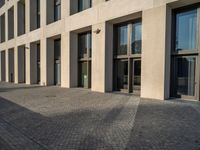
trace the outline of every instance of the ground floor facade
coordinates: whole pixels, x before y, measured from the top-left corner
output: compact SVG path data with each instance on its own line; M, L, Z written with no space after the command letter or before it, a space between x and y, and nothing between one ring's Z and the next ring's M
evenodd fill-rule
M143 98L156 99L163 100L173 98L196 100L200 100L200 67L199 63L200 59L199 51L200 47L200 3L195 0L188 2L182 0L162 2L149 2L137 1L133 2L128 0L124 2L117 1L115 2L110 1L97 5L82 12L75 14L67 14L66 1L61 8L62 17L57 21L47 25L45 15L46 11L41 10L41 27L33 31L29 31L31 17L29 12L26 15L26 27L25 34L19 36L14 32L14 39L8 40L0 44L0 81L17 83L36 84L45 86L54 85L69 88L79 87L86 88L99 92L110 92L117 91L139 95ZM118 10L121 4L129 8L123 8L117 12L109 12L109 7L113 10ZM11 2L7 4L5 9L10 7L15 2ZM45 2L40 2L41 6L44 6ZM131 6L126 6L129 1ZM29 10L28 5L25 10ZM28 0L24 2L29 4ZM6 37L10 35L5 33ZM6 21L5 25L9 25Z

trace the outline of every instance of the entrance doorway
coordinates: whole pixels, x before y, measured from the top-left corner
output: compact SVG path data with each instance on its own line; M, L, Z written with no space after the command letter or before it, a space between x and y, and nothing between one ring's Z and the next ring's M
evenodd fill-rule
M119 91L124 92L133 93L136 95L140 95L141 77L141 51L142 37L141 28L142 26L141 19L137 19L129 22L116 25L115 24L114 31L114 37L117 37L113 40L115 41L114 46L114 61L113 86L115 91Z
M171 79L171 97L182 98L180 99L189 100L195 100L199 99L199 47L198 40L199 42L198 28L199 24L198 21L200 9L198 6L193 6L195 7L192 7L181 9L174 10L174 14L173 18L174 22L174 31L175 31L173 36L174 42L174 47L172 50L172 58L171 67L172 69L171 74L172 72Z

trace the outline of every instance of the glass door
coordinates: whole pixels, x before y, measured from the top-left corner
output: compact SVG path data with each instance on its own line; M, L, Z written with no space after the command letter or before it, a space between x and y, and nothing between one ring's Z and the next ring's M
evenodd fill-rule
M133 93L137 95L140 95L141 83L141 60L133 60L132 69L133 70L132 77L132 85Z
M122 91L126 91L127 93L128 89L128 60L124 59L126 60L117 60L117 66L116 70L117 76L115 77L117 77L116 81L117 83L116 82L117 86L116 84L117 89L115 90Z
M197 90L196 89L197 77L196 73L197 74L196 68L197 64L197 57L195 56L184 56L176 58L176 87L177 93L176 93L178 97L185 99L196 99L197 93L196 95Z

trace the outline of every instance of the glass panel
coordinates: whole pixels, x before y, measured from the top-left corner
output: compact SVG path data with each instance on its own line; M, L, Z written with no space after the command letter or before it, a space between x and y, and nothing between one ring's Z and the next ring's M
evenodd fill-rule
M127 55L127 51L128 37L128 27L126 24L125 26L121 26L117 28L117 38L118 36L117 43L117 55Z
M192 57L188 57L190 58L178 58L177 61L178 66L177 75L177 84L178 88L177 93L178 95L182 95L195 96L195 70L196 62L196 58Z
M91 33L88 33L88 39L89 45L88 43L89 49L89 57L92 57L92 37Z
M60 0L54 0L54 20L56 21L61 19L61 4Z
M117 89L119 90L124 89L128 89L128 61L123 61L119 60L118 62L117 60Z
M37 28L41 27L40 26L40 0L37 0Z
M134 23L132 26L132 41L131 45L132 49L132 54L137 54L141 53L141 44L142 40L141 29L141 24L142 26L141 22L137 23Z
M54 60L60 60L61 58L61 46L60 48L61 44L60 46L60 40L55 40L54 43Z
M37 83L41 82L40 81L40 44L37 44Z
M79 57L82 58L87 57L87 33L83 34L80 34L79 37Z
M197 37L197 10L193 10L191 11L184 12L182 13L178 13L176 16L176 49L177 51L184 50L196 49Z
M136 86L140 86L141 84L141 60L136 60L138 61L133 61L134 63L134 73L133 82L133 86L136 85Z
M87 66L87 62L81 62L80 65L80 70L79 68L80 72L80 86L82 87L86 87L87 89L88 85L88 81Z
M82 11L91 7L91 0L79 0L78 3L79 1L78 6L78 11Z

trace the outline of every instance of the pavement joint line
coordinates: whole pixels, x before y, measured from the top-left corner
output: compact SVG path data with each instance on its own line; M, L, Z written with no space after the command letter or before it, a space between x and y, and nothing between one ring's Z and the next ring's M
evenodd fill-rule
M0 117L0 121L1 120L7 124L11 127L13 128L18 132L24 136L31 141L39 145L43 148L47 150L49 150L49 148L45 145L35 140L35 139L28 136L23 132L19 130L21 129L19 129L15 126L11 124L7 121L4 119Z

